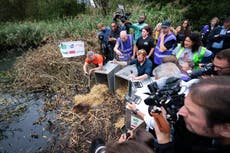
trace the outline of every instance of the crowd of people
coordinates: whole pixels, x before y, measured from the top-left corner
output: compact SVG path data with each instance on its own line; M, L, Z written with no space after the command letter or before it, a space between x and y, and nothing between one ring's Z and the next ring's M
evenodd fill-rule
M171 130L168 132L162 132L153 117L149 118L144 113L137 109L135 103L128 104L128 108L145 121L147 127L154 131L152 146L144 143L138 142L132 139L132 136L127 140L126 136L122 135L118 143L112 144L107 146L104 152L109 153L138 152L177 153L187 152L190 153L226 153L230 151L230 99L227 93L230 93L230 17L226 18L222 25L219 25L219 19L215 17L211 19L210 24L205 25L200 32L193 32L189 20L185 19L178 27L174 28L168 19L159 24L153 29L145 22L147 18L143 15L139 17L138 22L133 24L129 21L123 21L121 25L114 20L111 23L110 27L106 27L103 23L98 24L99 31L98 35L103 37L102 41L105 46L104 55L97 54L92 51L88 51L83 69L85 74L91 74L93 71L102 69L103 64L110 60L118 64L128 65L135 64L138 72L136 76L130 76L132 80L142 80L154 76L156 80L165 77L178 77L185 82L190 80L190 73L194 70L200 69L208 63L212 63L212 71L210 74L202 73L199 77L199 82L192 85L188 93L185 97L184 104L178 112L179 118L174 125L169 125ZM99 66L95 68L87 71L87 65L91 62ZM128 32L130 27L134 30L133 34Z

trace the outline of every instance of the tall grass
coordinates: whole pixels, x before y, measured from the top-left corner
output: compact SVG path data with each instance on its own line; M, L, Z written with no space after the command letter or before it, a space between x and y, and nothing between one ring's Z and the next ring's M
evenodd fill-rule
M55 39L60 39L74 37L74 38L83 36L87 33L98 30L95 28L99 21L104 22L101 20L106 20L105 18L99 15L92 16L86 15L79 15L74 18L70 18L58 19L43 21L33 21L35 22L28 21L17 23L8 22L0 25L0 48L4 49L8 49L17 47L24 48L33 47L38 45L42 42L50 38Z
M114 9L106 16L103 16L94 9L87 14L81 14L75 17L63 18L56 19L50 20L36 21L30 22L32 21L16 22L8 22L0 25L0 48L5 50L17 47L20 48L28 48L36 46L50 38L54 39L73 38L78 38L83 36L86 34L97 31L97 25L100 21L107 25L111 22ZM182 18L182 15L180 11L171 7L170 5L164 6L161 10L157 10L157 8L153 8L143 4L137 5L132 5L130 4L126 6L127 11L132 12L130 19L131 21L136 22L139 15L144 14L147 16L147 23L153 27L159 22L161 22L166 19L170 19L173 23L177 24Z

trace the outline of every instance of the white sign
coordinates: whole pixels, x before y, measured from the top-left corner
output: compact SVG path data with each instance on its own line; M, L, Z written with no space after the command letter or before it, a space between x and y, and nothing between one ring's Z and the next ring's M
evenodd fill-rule
M61 44L59 46L61 53L63 57L73 57L85 55L84 42L82 41L72 41L68 42L61 42Z
M142 124L143 122L144 121L132 115L131 116L131 128L135 128Z
M118 8L122 10L124 10L124 5L118 4Z

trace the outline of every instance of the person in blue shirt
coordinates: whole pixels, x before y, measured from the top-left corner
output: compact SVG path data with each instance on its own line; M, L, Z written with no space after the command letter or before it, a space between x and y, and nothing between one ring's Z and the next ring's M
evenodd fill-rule
M147 55L146 51L143 49L137 51L137 58L133 60L126 62L128 61L120 61L114 60L113 62L116 64L123 65L121 66L131 65L135 64L137 69L138 74L136 75L138 76L132 75L130 75L131 79L134 80L143 80L151 76L152 76L152 64L151 60L146 57Z
M109 38L111 31L110 27L105 26L103 23L99 23L98 26L98 31L99 29L98 36L100 42L101 48L101 54L105 57L106 63L109 60L113 60L110 58L112 53L109 52L111 52L109 48Z
M143 49L137 51L137 58L127 63L129 65L135 64L137 69L138 74L136 75L138 76L131 76L133 80L143 80L151 76L152 76L152 63L150 59L146 58L147 54L145 50Z

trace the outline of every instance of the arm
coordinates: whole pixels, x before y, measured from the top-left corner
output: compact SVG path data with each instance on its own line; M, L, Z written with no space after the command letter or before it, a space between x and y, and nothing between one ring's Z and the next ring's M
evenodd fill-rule
M109 42L112 41L116 41L116 38L115 38L111 36L109 36Z
M119 45L118 40L114 48L114 52L119 56L123 55L122 54L118 49Z
M139 29L137 28L139 27L135 24L130 24L126 25L130 28L131 28L135 30Z
M211 31L208 36L208 40L211 42L217 42L221 41L221 40L219 36L219 32L220 34L221 27L217 27Z
M135 76L131 79L136 80L143 80L149 77L147 74L144 74L140 76Z
M160 52L164 52L168 50L167 49L164 44L164 40L165 34L161 34L161 38L160 47Z
M129 102L128 106L132 112L135 112L135 110L137 110L136 106L134 102L130 103ZM143 120L144 120L145 114L138 110L139 111L136 111L136 114Z
M95 71L98 70L102 70L103 64L103 63L99 64L98 63L98 67L90 69L89 71L89 75L90 74Z
M213 56L213 54L210 50L206 49L206 51L205 51L203 59L202 59L201 63L207 63L211 62L211 60Z
M147 54L147 58L150 58L152 56L154 52L154 48L151 48L151 49L148 55Z
M138 47L135 45L134 44L133 51L133 55L137 55L136 54L138 50Z
M225 35L219 35L220 37L221 38L225 40L230 40L230 28Z
M176 36L180 28L179 27L181 26L178 26L175 30L175 28L171 26L170 28L170 32L171 30L174 34Z
M116 64L120 64L118 65L125 66L129 64L125 61L118 61L115 59L112 61Z
M84 74L88 74L87 69L88 63L86 61L83 66L83 68Z
M133 54L131 58L131 60L134 60L135 59L136 51L134 50L134 46L133 49Z

